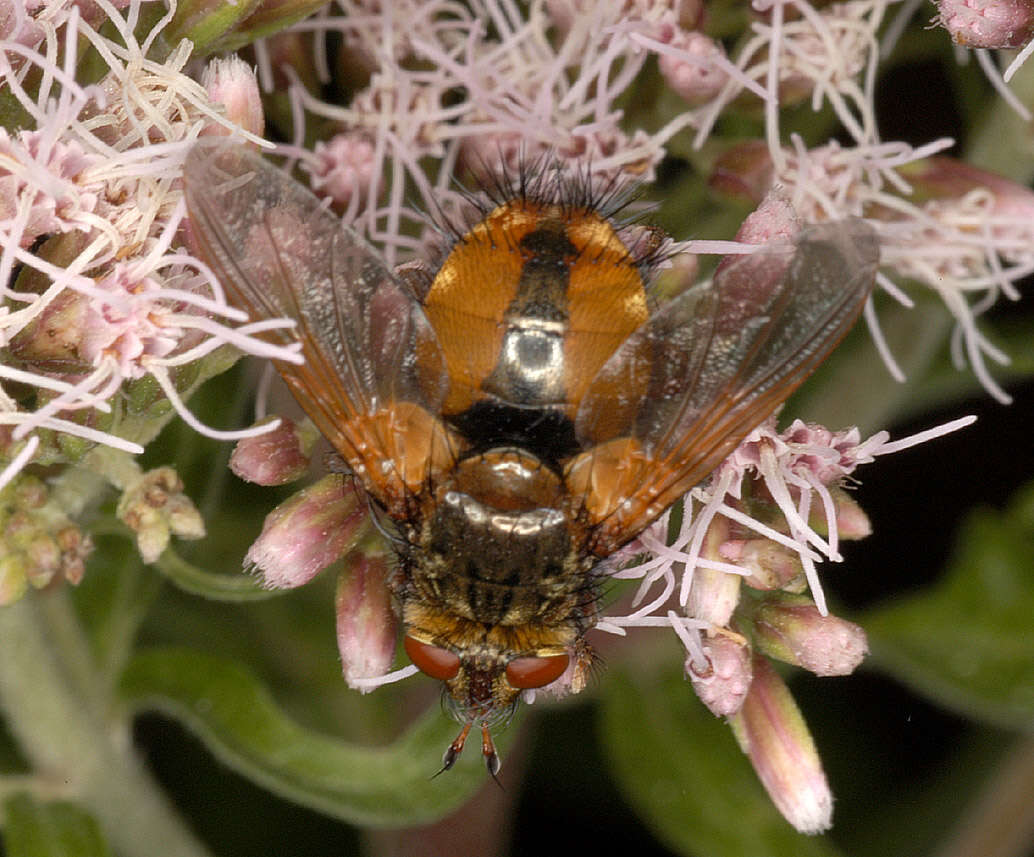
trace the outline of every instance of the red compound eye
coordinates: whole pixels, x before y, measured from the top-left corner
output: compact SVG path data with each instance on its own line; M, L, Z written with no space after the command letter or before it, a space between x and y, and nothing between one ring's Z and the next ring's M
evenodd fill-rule
M454 678L459 670L460 660L457 655L443 648L419 641L406 634L403 641L404 649L414 665L429 676L443 681Z
M509 684L516 689L532 689L542 687L556 680L564 673L569 663L569 656L565 654L551 656L539 657L523 657L512 660L506 667L506 677Z

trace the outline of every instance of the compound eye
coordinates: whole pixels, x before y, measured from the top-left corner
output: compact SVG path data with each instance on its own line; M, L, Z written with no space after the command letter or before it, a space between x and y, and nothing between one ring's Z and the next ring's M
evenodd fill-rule
M523 657L512 660L506 667L506 679L511 686L516 689L532 689L542 687L551 683L560 677L567 668L570 660L568 654L561 654L552 656L536 657Z
M419 641L406 634L403 641L404 649L414 665L424 673L433 678L445 681L454 678L458 673L460 665L460 658L454 653L443 648Z

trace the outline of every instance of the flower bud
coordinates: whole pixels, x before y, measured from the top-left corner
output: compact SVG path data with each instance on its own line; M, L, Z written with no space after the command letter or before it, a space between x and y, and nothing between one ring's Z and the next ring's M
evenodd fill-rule
M378 678L390 670L394 658L396 645L396 621L391 608L391 599L387 584L389 566L383 551L359 547L348 554L344 568L338 577L336 596L337 637L345 681L350 687L364 692L370 689L354 683L355 679Z
M123 493L116 510L116 515L136 533L139 553L146 563L155 562L168 545L170 538L173 534L186 539L199 539L205 535L204 523L192 502L183 492L183 484L172 467L159 467L144 474Z
M951 35L956 44L970 48L1008 49L1023 47L1034 34L1034 2L1030 0L937 0L939 11L938 21Z
M831 490L835 505L837 532L841 540L859 540L872 534L872 527L870 519L854 498L845 491L835 488Z
M728 76L722 65L726 55L720 43L699 32L689 32L673 27L668 42L670 46L682 52L685 56L676 56L661 51L658 56L658 68L669 88L691 105L699 105L711 100L720 92L728 80Z
M89 535L82 533L78 526L70 524L57 531L55 538L56 543L61 553L61 572L63 576L69 583L76 585L81 581L85 571L85 559L93 551L93 542Z
M65 290L54 297L36 317L11 338L8 348L12 357L19 363L46 371L67 373L88 371L90 364L80 350L88 313L88 298L71 290Z
M375 156L374 142L367 133L359 131L348 131L337 134L327 142L318 141L314 148L316 163L311 172L311 185L317 193L330 196L338 205L347 206L354 196L360 204L368 205L380 193L380 173Z
M831 615L823 616L808 598L789 595L778 595L769 598L758 607L754 616L754 641L758 651L766 655L806 669L820 676L846 675L851 673L862 661L868 650L866 635L860 626Z
M22 473L0 491L0 605L8 604L21 597L29 586L39 589L49 585L58 577L76 585L81 580L86 557L92 549L92 543L51 499L46 484L38 478Z
M341 474L329 474L313 484L297 492L267 515L260 535L248 551L245 561L258 568L262 575L264 585L270 588L292 588L308 582L319 572L349 551L364 534L368 517L366 505L360 501L350 481Z
M285 417L280 417L280 424L271 431L241 439L236 445L230 458L229 465L233 473L243 480L265 486L282 485L299 479L307 473L310 462L310 454L319 434L307 420L300 425Z
M27 560L27 580L34 588L40 588L46 585L60 569L61 552L54 538L46 534L41 533L30 540L25 546L24 553Z
M739 601L740 595L741 576L711 568L699 567L694 570L686 608L688 616L705 621L718 628L727 626ZM717 516L712 520L700 551L703 558L714 560L719 559L718 546L727 539L729 526L725 517Z
M226 118L247 131L259 136L264 132L264 114L257 79L251 67L236 55L223 59L213 59L202 72L201 83L206 90L212 102L224 106ZM202 133L210 135L228 135L231 131L215 121L205 126Z
M767 538L746 539L732 539L723 543L719 550L721 557L750 572L744 579L744 583L756 589L766 590L781 589L804 574L799 554L783 545Z
M1022 222L1026 222L1034 218L1034 191L999 174L985 170L947 156L935 156L903 166L900 170L913 189L913 199L924 202L942 200L958 200L975 191L989 193L993 201L990 213L998 218L1015 218ZM994 224L991 228L1003 228Z
M755 655L753 667L753 681L742 708L729 721L740 747L748 756L760 780L776 806L787 820L800 832L814 834L828 829L832 822L832 796L817 751L806 724L786 685L765 658Z
M752 653L746 641L728 634L720 633L703 642L703 650L708 662L707 668L699 672L691 657L686 658L685 668L698 697L715 716L730 716L740 710L750 687L752 679Z
M708 182L711 188L740 200L758 205L771 187L774 169L771 154L767 144L762 140L752 140L736 144L721 154L715 161Z
M686 609L688 616L705 621L716 627L724 627L728 624L740 598L741 575L708 568L697 568L694 572Z
M33 47L45 38L46 32L36 21L31 12L38 12L43 4L37 0L0 0L0 40L16 42L26 47ZM13 60L19 56L12 51L10 56Z
M735 235L737 241L753 244L762 244L772 241L793 239L801 229L801 222L790 202L777 192L767 194L755 210L746 217Z
M9 553L0 557L0 608L9 605L20 599L24 594L28 585L27 573L29 569L29 562L23 553Z

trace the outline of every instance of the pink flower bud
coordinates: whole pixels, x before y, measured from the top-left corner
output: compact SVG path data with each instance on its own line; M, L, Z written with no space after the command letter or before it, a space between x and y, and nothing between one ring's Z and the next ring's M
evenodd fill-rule
M858 625L831 615L823 616L811 601L805 597L782 595L768 599L758 608L754 617L754 640L758 651L776 659L805 668L819 676L847 675L851 673L862 661L868 650L867 639L863 629Z
M314 428L306 422L300 426L289 418L281 417L279 425L274 430L239 440L228 463L232 472L243 480L265 486L282 485L299 479L307 473L310 462L310 455L318 435Z
M736 240L750 244L763 244L771 241L793 239L801 229L801 222L790 202L778 193L768 193L754 211L745 218L736 234Z
M817 751L806 724L786 685L764 657L754 656L753 681L742 708L729 721L740 747L748 756L760 780L776 806L787 820L800 832L814 834L829 829L832 822L832 796Z
M761 140L751 140L734 145L719 156L715 161L709 181L709 186L720 192L756 205L760 203L771 187L773 175L773 164L771 154L766 143Z
M1027 220L1034 219L1034 191L1003 176L946 156L934 156L902 167L901 171L913 188L914 198L922 201L937 200L957 200L974 191L988 191L993 197L992 213L997 216L1011 216Z
M337 639L345 681L349 686L364 692L370 688L355 684L353 680L380 677L389 671L394 658L396 645L396 621L391 608L391 599L387 584L389 569L384 553L360 548L349 553L344 569L338 577L336 597Z
M706 640L703 645L703 651L708 660L708 668L699 672L690 657L686 659L685 668L698 697L715 716L730 716L740 710L750 687L753 675L751 650L747 643L725 634L719 634Z
M766 590L781 589L805 573L798 553L768 538L728 540L721 545L719 551L721 557L749 571L749 575L744 578L744 583L756 589Z
M699 105L711 100L720 92L729 78L723 66L725 52L721 45L709 37L699 32L688 32L679 28L672 28L668 45L680 52L679 57L662 51L658 56L658 67L667 85L677 94L691 105Z
M336 135L327 143L320 141L315 144L314 153L317 160L311 172L311 185L317 193L330 196L336 203L345 206L356 196L358 202L368 205L371 199L376 199L380 192L381 182L373 140L363 131L347 131Z
M569 33L578 17L586 14L589 10L589 0L546 0L546 10L553 24L561 35L565 36Z
M938 21L951 35L956 44L971 48L1006 49L1023 47L1034 34L1034 3L1029 0L938 0L939 13Z
M717 627L724 627L728 624L740 598L741 576L713 569L697 568L694 573L686 609L688 616L708 622Z
M710 568L699 567L694 570L686 608L687 615L707 622L718 628L727 626L739 602L740 594L741 576ZM720 559L718 552L719 545L728 538L729 524L724 517L716 516L710 524L701 549L701 557L712 560Z
M832 489L832 494L835 502L837 532L841 540L859 540L872 534L872 527L870 519L854 498L841 489Z
M263 584L270 588L292 588L308 582L321 570L337 560L353 547L364 533L368 517L365 503L360 501L350 481L341 474L331 474L293 495L267 515L260 535L248 551L245 562L256 566L263 576Z
M248 132L261 136L264 130L264 116L257 79L251 67L237 56L233 55L225 59L213 59L202 72L201 83L212 101L225 107L225 117ZM202 133L208 135L228 135L231 130L215 122L208 123Z

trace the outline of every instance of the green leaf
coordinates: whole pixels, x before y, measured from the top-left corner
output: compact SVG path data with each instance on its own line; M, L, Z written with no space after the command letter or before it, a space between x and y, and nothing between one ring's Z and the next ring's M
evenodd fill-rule
M4 846L7 857L111 857L112 853L102 838L99 827L94 819L78 806L68 802L40 803L24 792L5 800Z
M177 3L175 15L166 29L165 36L173 45L185 38L193 42L195 56L204 56L217 49L218 40L249 16L259 4L258 0L248 0L244 2L228 3L223 0L181 0Z
M285 714L268 691L253 675L231 661L184 649L159 649L138 654L125 670L122 686L123 696L137 709L157 710L174 717L194 732L217 758L242 775L285 798L355 824L369 826L411 826L440 818L468 799L487 777L478 753L469 751L449 773L430 779L440 765L441 754L455 736L456 724L434 707L394 743L380 748L360 746L304 728Z
M869 635L875 662L898 678L941 703L977 718L1010 728L1029 729L1034 721L1034 635L1031 631L1034 608L1034 484L1021 491L1004 514L984 509L973 511L960 533L954 556L942 581L929 589L871 612L862 622Z
M263 0L248 17L244 19L219 41L217 50L224 51L239 50L258 39L273 35L304 19L329 2L329 0Z
M612 671L605 688L601 731L618 785L659 838L677 853L702 857L832 857L839 852L824 838L806 836L795 832L774 807L726 725L707 711L694 695L690 683L673 670L664 675Z

